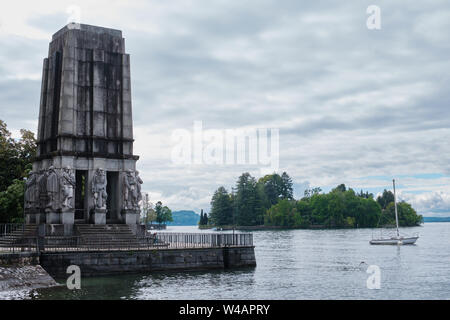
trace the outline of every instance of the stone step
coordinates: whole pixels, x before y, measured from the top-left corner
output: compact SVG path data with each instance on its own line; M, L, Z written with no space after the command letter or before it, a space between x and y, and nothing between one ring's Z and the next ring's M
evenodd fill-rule
M125 224L118 225L76 225L76 228L81 238L80 241L80 246L97 248L120 247L139 247L141 246L129 226Z

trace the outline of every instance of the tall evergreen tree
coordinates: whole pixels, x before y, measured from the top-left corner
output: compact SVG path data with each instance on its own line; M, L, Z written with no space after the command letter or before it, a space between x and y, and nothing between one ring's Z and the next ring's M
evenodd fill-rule
M233 210L231 198L229 194L225 188L221 185L215 192L212 198L211 203L211 209L210 216L212 224L219 226L228 225L232 224L232 220Z
M385 189L382 194L382 195L377 197L377 201L380 205L382 209L386 209L388 205L392 202L394 202L394 195L392 192Z
M202 208L200 215L199 223L197 224L201 225L204 225L204 223L203 210Z
M292 180L289 175L285 172L284 171L281 177L282 184L281 185L281 193L282 199L294 200L293 191L293 184Z
M260 195L258 191L257 184L256 180L248 173L244 173L238 178L236 189L237 189L236 196L236 224L243 226L251 226L256 225L263 224L264 220L264 209L262 205L262 200Z

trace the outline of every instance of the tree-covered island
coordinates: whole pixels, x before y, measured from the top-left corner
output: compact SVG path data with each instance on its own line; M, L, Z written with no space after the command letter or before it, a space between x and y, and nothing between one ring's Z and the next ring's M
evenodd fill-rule
M248 173L243 173L230 193L222 186L214 192L211 202L211 211L208 218L208 224L215 226L253 226L299 228L353 228L376 227L395 225L394 196L391 191L386 190L375 199L373 194L361 191L357 192L343 184L339 185L328 193L323 193L320 188L305 189L304 196L297 201L293 196L293 181L285 171L282 175L276 174L267 175L257 180ZM403 201L398 203L399 222L400 226L417 226L423 222L422 216L417 214L410 204Z

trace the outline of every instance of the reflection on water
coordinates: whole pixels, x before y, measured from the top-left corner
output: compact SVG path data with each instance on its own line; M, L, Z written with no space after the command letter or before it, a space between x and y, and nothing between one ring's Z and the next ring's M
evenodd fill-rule
M450 299L450 223L429 223L422 227L406 229L407 233L420 232L420 238L415 246L372 246L368 243L372 235L373 229L341 230L297 230L253 231L257 264L256 268L227 271L158 273L147 275L130 275L82 279L82 290L70 291L64 287L9 294L3 293L0 298L30 299ZM381 270L381 290L368 290L365 282L369 276L366 272L369 265L378 265ZM187 232L199 232L195 227L171 227L168 231Z

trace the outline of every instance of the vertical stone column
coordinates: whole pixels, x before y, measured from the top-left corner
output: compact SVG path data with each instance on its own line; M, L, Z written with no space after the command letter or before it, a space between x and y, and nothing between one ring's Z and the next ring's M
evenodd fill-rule
M125 140L129 140L123 142L121 147L124 154L131 155L133 154L132 142L133 138L132 113L131 88L130 61L130 56L127 54L123 54L122 57L122 122L122 138Z

